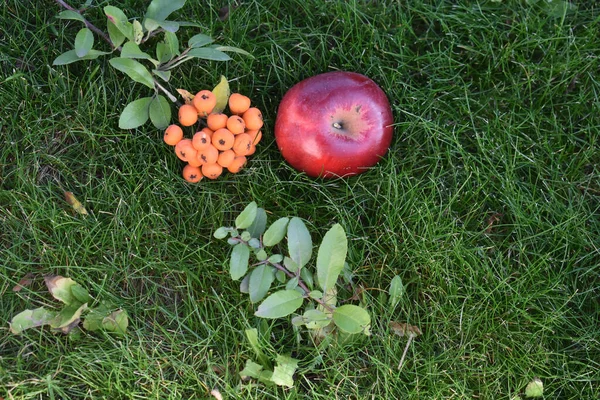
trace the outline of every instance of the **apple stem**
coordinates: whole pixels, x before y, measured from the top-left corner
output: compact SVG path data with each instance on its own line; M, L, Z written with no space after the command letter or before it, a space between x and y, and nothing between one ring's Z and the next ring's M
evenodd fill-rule
M335 122L331 125L336 129L341 129L343 128L341 124L337 122Z

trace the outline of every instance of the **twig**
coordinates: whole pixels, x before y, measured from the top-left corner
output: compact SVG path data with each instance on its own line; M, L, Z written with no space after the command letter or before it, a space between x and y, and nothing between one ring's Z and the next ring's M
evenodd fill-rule
M154 78L154 83L158 89L159 89L168 97L171 102L175 103L178 101L176 97L172 94L165 88L155 79Z

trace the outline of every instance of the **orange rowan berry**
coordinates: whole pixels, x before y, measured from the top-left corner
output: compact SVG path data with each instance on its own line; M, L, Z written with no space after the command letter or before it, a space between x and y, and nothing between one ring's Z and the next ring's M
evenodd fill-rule
M227 128L230 131L235 135L242 134L245 130L245 125L244 121L241 116L236 115L233 115L228 118L227 123Z
M242 156L246 156L250 150L252 145L252 141L251 136L245 133L236 136L233 146L233 149L236 154Z
M163 138L166 144L174 146L183 138L183 130L178 125L174 124L168 126L165 131L164 134L164 138Z
M191 183L196 183L200 181L203 177L203 175L199 166L193 166L189 164L187 164L183 169L183 170L182 174L185 180Z
M245 165L247 160L245 156L237 156L229 165L227 168L229 172L234 173L234 174L239 172L244 166Z
M207 124L210 129L214 131L219 130L217 129L225 128L227 125L228 116L226 114L222 113L211 113L207 118Z
M211 144L209 144L209 145L202 149L197 152L197 157L202 164L211 164L216 163L217 160L219 155L219 151Z
M235 140L235 136L226 128L222 128L214 132L212 136L212 145L218 150L223 151L231 149L233 145Z
M245 133L249 135L250 135L253 144L255 145L259 143L262 138L262 131L258 130L247 130Z
M251 130L257 130L263 127L263 119L261 111L255 107L251 107L242 115L243 121L244 119L246 129Z
M217 163L223 167L228 167L235 158L236 156L235 152L233 150L229 149L220 153L217 160Z
M188 158L194 157L197 155L197 151L193 148L192 144L192 140L187 138L179 141L175 146L175 152L178 158L183 161L188 161Z
M193 147L197 150L201 150L211 144L211 133L206 132L205 129L202 130L195 133L192 139L192 143Z
M250 108L251 101L248 97L243 95L239 93L232 93L228 99L228 103L231 113L240 115Z
M186 126L190 126L196 123L198 119L198 112L194 106L188 104L184 104L179 108L178 115L179 121L181 125Z
M217 101L216 96L209 90L202 90L195 95L192 101L193 106L195 107L198 113L202 118L206 118L212 111L216 105Z
M209 164L203 164L201 168L202 172L204 176L210 179L215 179L219 177L222 173L223 171L223 167L216 163L213 163Z

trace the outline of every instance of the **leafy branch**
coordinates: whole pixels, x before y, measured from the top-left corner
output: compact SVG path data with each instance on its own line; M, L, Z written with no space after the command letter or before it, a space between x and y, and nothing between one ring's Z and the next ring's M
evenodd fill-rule
M229 264L229 273L233 280L241 280L240 291L249 294L251 302L260 303L254 315L264 318L280 318L296 313L291 322L297 326L305 326L314 332L323 333L332 333L335 329L350 334L362 333L370 335L370 317L368 312L360 306L349 304L337 305L338 280L346 278L350 275L346 259L348 241L343 227L339 224L333 225L325 234L317 252L315 272L308 265L312 258L313 245L310 233L302 220L296 217L283 217L274 222L267 228L267 218L265 210L252 201L236 218L234 227L220 227L213 234L218 239L226 239L232 248ZM281 241L287 239L287 255L272 251L279 249ZM280 288L270 294L272 286L278 283ZM257 260L250 265L251 252ZM306 305L304 312L298 313L302 305ZM270 256L267 251L274 252Z
M120 8L108 5L103 8L106 19L106 33L85 18L82 11L76 9L63 0L55 0L64 10L58 14L58 19L81 21L85 26L79 30L75 38L74 49L64 52L53 61L53 65L64 65L79 61L96 59L101 56L119 53L108 61L112 67L124 73L135 82L142 84L155 91L152 96L140 98L129 103L119 117L119 127L123 129L133 129L145 124L149 118L155 127L162 130L169 125L171 118L171 109L165 96L172 102L177 102L177 98L159 81L168 83L171 78L172 70L195 58L212 61L227 61L232 60L227 53L236 53L251 56L248 52L236 47L217 45L211 37L201 33L192 36L187 42L187 46L182 50L176 33L184 26L200 27L197 23L168 20L169 15L185 6L186 0L152 0L149 5L143 18L130 20ZM105 41L112 47L110 52L94 49L94 33ZM150 47L149 39L161 35L163 40L154 43L154 51L144 51L142 47Z

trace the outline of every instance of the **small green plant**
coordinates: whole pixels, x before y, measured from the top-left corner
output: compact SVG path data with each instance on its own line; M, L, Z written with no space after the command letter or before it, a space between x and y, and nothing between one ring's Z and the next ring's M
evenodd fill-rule
M220 227L213 234L218 239L227 239L229 244L233 247L229 261L229 271L232 279L241 281L240 290L248 294L252 303L259 303L255 316L269 319L285 317L296 313L291 322L296 326L304 326L313 332L315 337L323 337L333 333L355 334L359 333L370 334L370 316L366 309L359 305L349 304L339 305L337 300L340 277L349 283L351 275L346 260L348 241L343 227L339 224L333 225L324 236L318 250L315 269L311 269L309 263L312 259L313 247L311 236L304 222L298 217L283 217L274 222L267 228L267 216L265 211L252 202L237 216L234 227ZM287 253L280 243L287 237ZM298 311L304 306L304 311Z
M82 327L89 331L102 331L125 334L128 326L128 316L125 310L112 308L103 303L93 308L87 306L93 301L87 290L70 278L59 276L46 276L44 280L50 294L65 305L61 310L52 310L42 307L23 311L12 318L10 325L10 331L14 334L18 334L27 329L48 325L53 331L68 334L74 331L79 325L84 315Z
M155 91L152 96L140 98L129 103L119 117L119 127L123 129L133 129L145 124L149 119L156 128L165 129L171 121L171 108L165 96L173 103L178 99L159 81L169 82L173 69L194 58L217 61L227 61L231 59L226 52L233 52L251 56L247 52L235 47L216 45L211 37L201 33L194 35L188 40L186 49L181 50L177 34L181 27L200 27L195 22L175 21L166 19L174 12L185 6L186 0L155 0L151 1L143 18L128 18L120 8L108 5L103 8L106 19L106 32L102 31L83 16L85 9L92 1L85 2L83 10L77 10L62 0L56 0L65 10L58 14L59 19L74 20L82 22L85 26L79 30L74 40L74 49L64 52L54 60L53 65L64 65L78 61L95 59L104 55L117 55L109 60L110 65L130 77L134 81L142 84ZM102 51L94 48L95 40L94 33L110 45L110 51ZM154 51L145 50L153 46ZM156 36L163 39L157 41Z

